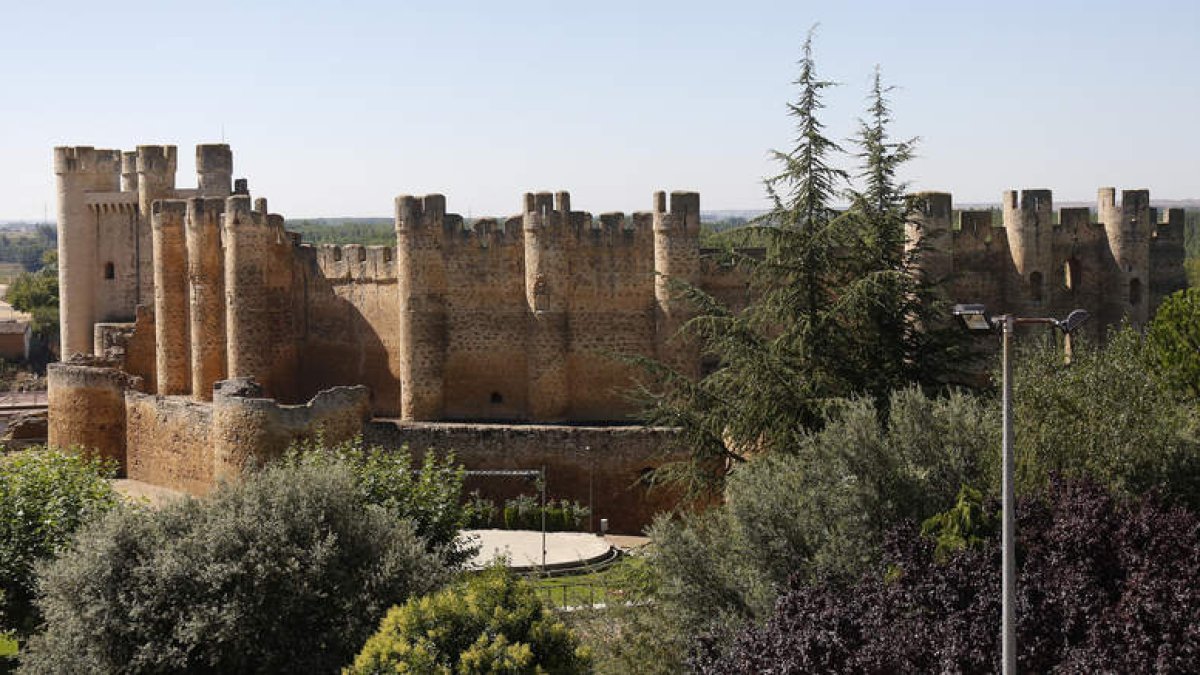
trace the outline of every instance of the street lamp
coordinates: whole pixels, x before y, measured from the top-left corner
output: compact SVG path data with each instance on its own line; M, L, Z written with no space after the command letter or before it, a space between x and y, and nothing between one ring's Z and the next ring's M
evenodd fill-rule
M1012 338L1016 324L1046 324L1063 331L1069 347L1070 334L1086 321L1090 315L1085 309L1072 310L1064 320L1050 318L1016 317L1009 313L992 318L982 304L960 304L954 306L953 313L967 330L974 332L991 332L999 328L1002 334L1003 381L1002 500L1002 675L1016 675L1015 572L1015 522L1012 381Z

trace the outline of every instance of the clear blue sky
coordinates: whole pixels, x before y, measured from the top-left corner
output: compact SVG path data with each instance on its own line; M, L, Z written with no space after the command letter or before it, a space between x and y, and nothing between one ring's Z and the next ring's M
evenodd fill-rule
M787 147L791 130L785 109L803 36L817 22L816 54L820 74L844 84L829 96L825 118L834 137L851 135L876 63L895 86L896 134L921 136L920 156L906 171L915 188L952 191L959 202L996 201L1004 188L1050 187L1058 200L1093 199L1097 186L1149 187L1154 198L1200 198L1198 111L1200 106L1200 3L1187 1L895 2L506 2L138 2L0 1L0 219L36 218L55 209L50 149L64 143L128 149L146 142L180 146L180 186L193 186L193 145L223 138L234 146L235 172L284 216L387 215L397 193L445 192L450 210L472 215L515 213L523 191L569 189L576 208L595 211L648 209L654 189L698 189L704 210L762 208L761 178L773 170L767 150Z

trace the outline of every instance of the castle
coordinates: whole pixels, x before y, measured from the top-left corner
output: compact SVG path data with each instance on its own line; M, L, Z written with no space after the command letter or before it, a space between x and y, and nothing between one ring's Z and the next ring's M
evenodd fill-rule
M86 447L117 460L128 477L201 494L250 460L274 457L294 441L320 436L331 443L361 434L370 442L396 447L452 449L468 468L545 468L552 494L587 501L619 531L637 531L671 496L637 487L641 475L664 459L658 452L672 430L616 425L634 412L626 393L637 372L618 355L652 356L693 374L699 372L699 355L673 337L688 314L671 287L676 280L693 284L736 308L749 300L746 275L706 257L699 247L700 209L696 192L655 193L650 212L590 214L573 210L567 192L525 194L519 215L464 224L439 195L396 198L396 246L313 246L302 244L234 172L228 145L200 145L196 151L197 188L176 188L176 148L140 145L134 153L79 147L56 147L62 355L77 355L49 368L50 443ZM1144 191L1126 192L1119 207L1111 190L1101 192L1100 225L1091 224L1088 209L1064 209L1056 223L1048 190L1005 194L1004 229L993 228L989 212L964 212L956 229L949 194L925 193L913 233L925 273L946 280L951 297L1004 310L1057 314L1078 306L1090 309L1103 326L1127 316L1142 323L1165 294L1183 286L1182 214L1172 209L1159 224Z

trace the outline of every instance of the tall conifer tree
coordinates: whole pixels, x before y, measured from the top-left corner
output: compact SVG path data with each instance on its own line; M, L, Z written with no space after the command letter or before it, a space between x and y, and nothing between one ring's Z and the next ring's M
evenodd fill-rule
M826 405L834 399L868 394L885 410L891 389L912 382L935 382L941 334L928 319L935 295L911 270L911 256L904 243L912 207L896 177L898 167L911 157L914 141L891 141L888 131L891 115L881 77L876 73L867 117L854 141L861 164L862 189L849 190L849 176L832 161L843 149L826 135L820 117L824 91L835 84L816 76L811 30L803 46L796 101L788 104L788 114L795 119L795 139L791 149L772 153L782 169L764 182L773 209L752 224L754 236L767 244L762 255L734 254L734 258L750 272L753 300L745 310L736 314L694 286L677 289L694 303L698 313L682 329L715 367L697 382L656 363L646 363L657 379L656 388L646 389L648 422L680 427L679 445L692 459L663 474L687 480L694 489L720 484L719 464L739 463L755 453L783 451L796 447L798 436L820 426ZM848 196L850 208L837 211L834 200Z

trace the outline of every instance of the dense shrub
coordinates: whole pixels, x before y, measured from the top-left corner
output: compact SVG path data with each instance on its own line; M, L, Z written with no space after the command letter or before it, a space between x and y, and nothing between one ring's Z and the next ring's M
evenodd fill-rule
M351 659L390 606L437 587L447 576L439 558L428 552L408 521L364 500L350 469L336 462L271 465L233 485L222 486L207 499L175 502L158 511L123 508L81 530L62 556L40 570L44 632L31 639L21 669L29 673L270 672L332 673Z
M1019 671L1024 672L1132 672L1189 673L1200 671L1200 517L1187 509L1165 506L1152 495L1125 503L1094 482L1055 481L1043 496L1021 500L1017 511L1018 553L1017 619ZM999 671L1000 561L998 534L990 534L978 545L938 556L936 542L918 534L911 524L891 531L884 562L857 584L801 583L781 598L766 626L746 628L726 652L716 640L701 640L692 657L695 670L706 673L867 673L934 672L989 673Z
M391 610L355 660L349 672L355 675L394 673L427 673L431 675L458 673L569 674L589 672L591 657L565 625L543 607L532 586L501 567L493 567L468 579L463 587L449 588L431 596L411 599L404 605Z
M913 388L895 393L885 427L881 428L874 405L868 400L851 401L830 414L823 431L806 435L792 454L771 453L739 467L728 479L725 506L677 520L659 520L652 529L654 563L663 575L657 598L675 625L694 633L716 625L737 626L747 619L765 617L790 577L833 575L854 579L878 558L884 532L900 519L925 520L952 504L962 484L988 484L995 473L998 423L995 407L972 396L957 394L941 399L930 398ZM980 430L984 433L961 433L962 429Z
M410 520L418 536L425 540L430 551L437 552L450 567L459 567L475 554L478 549L459 536L461 529L467 525L470 513L462 498L464 468L456 463L452 454L440 460L431 452L426 454L420 467L415 467L407 447L392 452L379 447L365 447L360 438L328 449L317 444L299 445L284 459L287 464L312 466L345 465L354 475L357 490L367 503L382 506L398 517Z
M1037 349L1022 353L1016 363L1014 384L1017 478L1018 491L1035 491L1045 486L1050 475L1089 476L1124 494L1139 495L1155 488L1165 496L1200 510L1200 439L1197 435L1197 408L1194 401L1183 400L1155 364L1147 341L1135 331L1128 328L1111 333L1105 346L1082 346L1076 350L1069 368L1063 365L1061 352L1055 349Z
M0 629L7 627L24 632L31 630L37 618L32 605L35 588L34 567L37 562L52 557L81 524L115 506L119 499L106 479L114 476L116 467L112 464L57 450L37 449L0 456Z
M1158 309L1148 331L1150 357L1171 386L1193 398L1200 397L1200 288L1193 287L1175 293L1165 299Z

